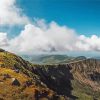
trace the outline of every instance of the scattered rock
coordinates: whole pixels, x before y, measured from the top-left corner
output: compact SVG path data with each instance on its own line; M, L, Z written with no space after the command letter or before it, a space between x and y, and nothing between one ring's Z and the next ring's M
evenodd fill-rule
M0 100L4 100L4 99L0 97Z
M29 87L30 86L32 85L32 81L31 80L27 80L29 81L26 81L24 85Z
M3 80L7 80L5 79L10 78L12 77L8 74L4 74L3 77L4 75Z
M13 70L17 73L19 73L19 69L15 69Z
M36 89L35 92L35 99L38 100L41 98L48 98L49 92L45 90L40 91ZM56 99L55 98L55 100L56 100Z

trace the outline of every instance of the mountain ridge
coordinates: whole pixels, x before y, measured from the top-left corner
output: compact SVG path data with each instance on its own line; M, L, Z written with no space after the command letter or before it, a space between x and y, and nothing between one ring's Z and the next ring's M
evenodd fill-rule
M49 64L45 65L35 64L29 63L29 62L24 60L20 57L12 53L5 51L1 51L0 54L0 88L3 87L3 88L0 94L0 98L3 100L15 100L19 99L36 100L71 100L69 99L76 100L99 100L100 98L100 61L92 58L85 59L83 60L79 60L75 62L66 63L62 64ZM20 86L14 86L10 85L13 83L11 81L14 77L20 84ZM2 80L4 79L1 77L5 77L6 75L6 80ZM11 88L14 89L9 92L11 93L8 92ZM5 92L5 88L7 89ZM5 97L2 96L5 95ZM44 92L45 90L45 94Z

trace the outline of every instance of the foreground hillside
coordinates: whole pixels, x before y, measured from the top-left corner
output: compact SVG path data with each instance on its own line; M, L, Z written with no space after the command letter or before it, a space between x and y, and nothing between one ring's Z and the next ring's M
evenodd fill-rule
M0 99L3 100L100 100L100 62L99 60L91 59L84 59L76 61L73 61L69 63L65 64L38 65L34 65L24 60L20 57L15 55L15 54L10 53L3 50L1 50L0 53Z
M49 99L53 99L54 97L55 96L56 96L55 92L54 92L48 88L47 88L45 84L44 84L40 81L38 76L30 71L32 67L32 64L28 63L30 62L25 61L21 58L20 57L8 52L4 51L0 51L0 100L38 100L38 98L40 98L44 100L48 97ZM37 96L39 95L40 97Z

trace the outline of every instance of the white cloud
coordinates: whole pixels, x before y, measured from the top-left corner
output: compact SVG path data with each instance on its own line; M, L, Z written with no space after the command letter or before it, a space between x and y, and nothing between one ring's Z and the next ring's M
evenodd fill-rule
M43 21L41 21L41 26L40 23L40 19L39 22L37 21L38 22L33 25L31 24L26 25L24 30L20 33L20 35L15 38L11 40L10 41L10 49L12 49L12 51L18 51L24 53L30 53L39 52L44 51L42 52L49 51L58 51L73 50L74 45L74 41L78 40L77 39L77 37L75 31L66 27L67 26L59 26L57 23L53 22L49 23L51 24L45 24L45 22Z
M92 37L87 37L84 35L78 35L78 33L74 32L76 31L65 26L61 26L59 25L55 22L54 21L48 24L43 20L36 20L38 21L34 23L36 24L29 24L25 25L25 29L16 37L12 39L8 40L7 35L6 33L2 33L0 37L0 47L3 43L3 47L10 51L17 53L32 54L35 52L43 52L60 51L92 51L100 51L100 37L99 37L95 35L90 36ZM9 43L9 47L8 45Z
M74 32L76 31L72 29L67 27L68 26L61 26L56 23L56 22L53 21L50 23L48 25L44 19L41 20L37 19L36 18L34 24L30 24L30 19L26 16L23 14L22 9L18 8L16 5L16 0L0 0L0 26L17 25L25 25L25 29L20 32L19 35L12 39L8 39L7 34L7 33L0 32L0 47L1 47L7 50L17 53L32 54L35 52L40 52L63 51L100 51L100 37L99 37L95 35L90 36L92 37L88 37L84 35L78 35L78 33Z
M4 25L2 26L9 25L19 25L28 24L29 22L29 21L28 17L23 14L21 9L19 8L15 5L16 1L17 0L0 0L0 25Z
M7 33L4 33L0 32L0 47L4 47L8 46L8 42Z
M99 37L95 35L90 36L92 37L87 37L84 35L82 35L78 37L79 39L77 43L76 42L76 46L77 46L79 50L82 50L85 51L83 50L88 51L100 51L100 37Z

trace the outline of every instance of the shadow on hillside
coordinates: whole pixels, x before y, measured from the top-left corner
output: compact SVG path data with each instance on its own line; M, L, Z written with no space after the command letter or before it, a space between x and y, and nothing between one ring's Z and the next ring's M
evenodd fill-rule
M36 71L35 69L36 75L37 73L40 77L41 81L45 83L49 88L57 92L58 95L63 95L71 98L75 100L76 99L78 98L74 96L73 97L72 92L73 88L72 87L71 80L73 80L73 76L70 71L71 70L70 66L66 65L67 66L63 65L60 65L56 66L50 66L46 68L46 66L40 67L42 68L38 67Z
M99 73L95 71L93 73L89 75L91 80L94 81L98 82L99 84L100 82L100 73Z

